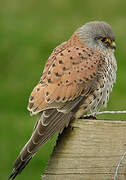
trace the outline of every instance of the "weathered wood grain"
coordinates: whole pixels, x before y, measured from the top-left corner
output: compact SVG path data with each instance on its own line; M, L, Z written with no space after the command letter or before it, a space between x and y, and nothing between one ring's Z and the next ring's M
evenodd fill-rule
M126 122L120 121L116 121L94 120L74 120L67 129L64 130L63 134L59 136L57 144L52 154L51 158L49 162L43 176L42 175L42 180L113 180L116 167L125 151L126 151ZM121 165L119 172L117 180L126 180L126 161L125 159Z

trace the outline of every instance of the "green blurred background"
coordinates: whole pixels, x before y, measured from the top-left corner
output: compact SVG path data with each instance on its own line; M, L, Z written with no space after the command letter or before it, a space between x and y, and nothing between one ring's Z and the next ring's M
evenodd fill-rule
M62 42L68 39L77 28L88 21L95 20L103 20L110 23L116 35L116 39L117 49L116 54L118 65L117 81L110 99L109 104L107 109L112 110L121 110L126 109L126 53L125 49L126 45L126 1L120 0L105 0L107 1L97 0L94 1L90 0L45 0L47 1L41 0L36 1L34 0L11 0L5 0L0 2L0 87L0 147L0 180L5 180L12 169L12 165L17 155L30 136L36 117L30 117L26 108L27 106L29 95L36 84L39 80L44 65L53 48L54 48ZM32 180L39 179L47 162L49 155L52 150L54 142L54 139L45 145L33 159L27 167L17 179L18 180L24 180L28 179ZM126 115L106 115L98 118L113 119L117 119L126 120Z

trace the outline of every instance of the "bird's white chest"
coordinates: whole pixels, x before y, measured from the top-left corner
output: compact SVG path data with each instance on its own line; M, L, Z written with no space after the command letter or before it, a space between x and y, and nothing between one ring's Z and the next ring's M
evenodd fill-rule
M115 58L111 58L111 61L107 61L107 68L105 73L103 73L103 75L100 81L100 82L96 88L96 90L85 99L83 104L76 113L75 116L76 118L80 117L87 112L94 113L92 112L96 112L102 108L106 107L109 99L109 96L113 88L113 85L116 80L116 76L117 66Z
M116 80L116 76L117 66L115 58L113 57L110 62L109 60L107 63L107 70L105 75L104 73L104 79L105 77L104 83L105 81L104 86L104 88L100 90L102 91L101 95L102 94L100 98L100 100L97 107L99 109L105 107L106 107L107 103L109 99L109 96L113 88L113 85Z

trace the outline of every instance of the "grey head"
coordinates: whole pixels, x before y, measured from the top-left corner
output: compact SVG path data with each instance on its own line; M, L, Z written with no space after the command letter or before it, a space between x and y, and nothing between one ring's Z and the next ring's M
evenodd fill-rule
M78 33L81 40L87 45L93 48L95 47L96 48L100 50L101 51L108 50L113 52L116 47L115 42L115 38L114 34L110 25L105 22L101 21L93 21L88 23L87 23L78 29L77 32Z

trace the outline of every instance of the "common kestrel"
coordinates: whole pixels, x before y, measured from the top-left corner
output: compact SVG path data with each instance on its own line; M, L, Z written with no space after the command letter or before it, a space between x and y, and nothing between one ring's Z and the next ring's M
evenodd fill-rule
M55 135L56 132L59 132L65 128L69 123L72 117L78 118L89 111L94 112L106 106L109 99L109 95L112 90L116 77L117 66L116 61L114 54L115 47L115 38L112 30L110 25L104 22L97 21L93 21L86 24L79 28L72 36L69 40L63 43L54 49L47 62L44 69L43 73L39 82L35 87L32 92L29 99L28 109L32 115L38 114L38 119L32 135L28 142L26 144L21 151L14 164L14 169L8 179L14 179L22 171L38 150L40 146L46 143L48 139Z

